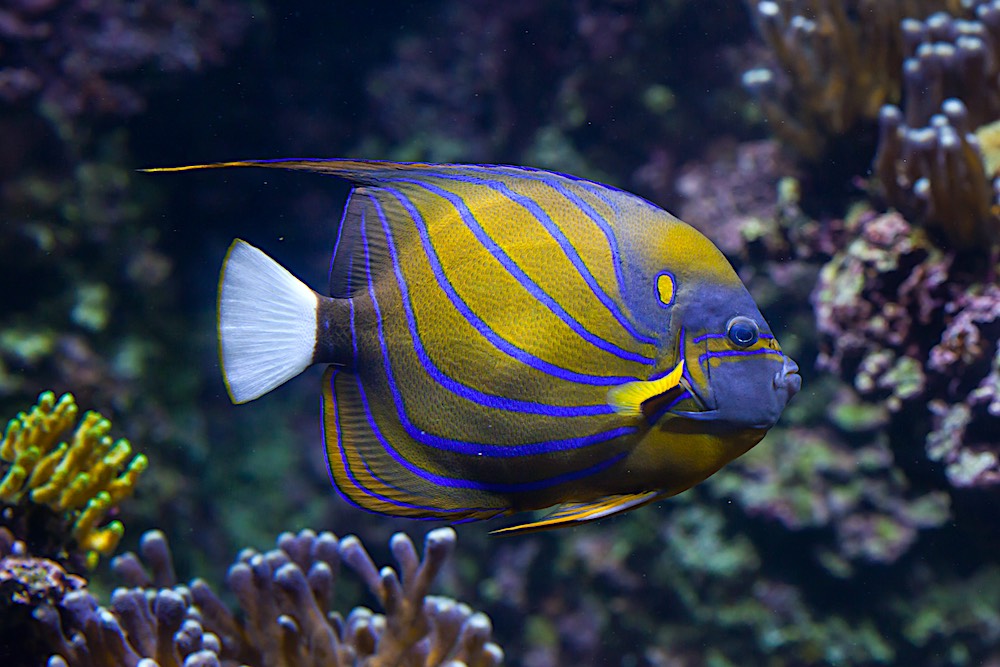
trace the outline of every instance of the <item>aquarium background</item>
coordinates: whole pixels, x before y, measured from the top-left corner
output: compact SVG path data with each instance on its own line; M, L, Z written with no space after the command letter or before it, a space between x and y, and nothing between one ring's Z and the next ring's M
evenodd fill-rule
M120 663L81 619L79 587L118 618L136 654L166 664L194 653L168 634L142 646L117 585L159 590L201 576L240 619L252 618L238 587L223 584L242 549L269 550L281 532L309 529L359 537L378 566L400 560L389 536L403 530L420 546L431 524L368 514L344 504L330 486L320 430L318 368L247 406L230 405L218 369L214 322L217 275L226 247L237 236L257 245L315 288L322 289L347 187L325 176L248 170L146 175L137 168L250 158L351 156L382 159L523 164L587 177L638 193L699 228L729 256L803 376L803 389L762 443L698 487L668 501L578 528L511 538L488 536L501 522L457 526L458 543L431 589L487 614L507 665L556 665L1000 665L1000 299L996 173L1000 152L1000 3L971 0L740 1L736 0L437 0L415 3L160 1L9 0L0 11L0 414L13 419L44 391L71 392L82 410L99 410L149 463L133 490L104 516L126 528L116 553L140 550L148 530L161 530L173 553L173 577L129 577L104 554L87 557L64 509L51 509L42 522L30 493L7 492L0 521L0 652L9 664L109 665ZM345 616L357 604L382 609L359 565L359 577L340 576L334 601ZM40 563L14 563L30 556L65 570L59 584L29 595ZM277 644L287 628L267 618L253 636ZM286 651L280 665L341 664ZM264 651L222 660L257 664ZM498 654L487 652L464 662L488 665ZM9 455L0 465L8 483L16 461Z

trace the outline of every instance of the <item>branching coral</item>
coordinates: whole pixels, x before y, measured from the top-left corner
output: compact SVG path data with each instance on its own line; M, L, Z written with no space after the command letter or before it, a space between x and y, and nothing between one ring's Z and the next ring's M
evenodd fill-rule
M94 567L100 555L107 555L115 550L124 530L120 521L102 524L108 512L132 493L137 480L148 464L146 457L140 454L133 456L131 445L125 438L115 441L108 435L112 424L96 412L87 412L77 425L78 408L72 395L66 393L57 402L52 391L39 395L38 403L28 413L21 413L8 424L0 449L0 461L7 462L0 484L0 500L5 505L3 523L17 521L27 510L26 505L44 505L69 524L74 549L83 552L87 566Z
M804 0L766 0L748 3L756 19L759 31L770 49L775 64L748 71L744 76L744 83L756 96L775 133L805 157L816 159L830 138L847 134L862 120L873 120L884 103L899 100L905 44L899 23L906 17L922 18L936 11L950 9L959 11L963 4L960 0Z
M943 103L940 114L934 115L927 127L911 128L902 122L902 114L896 107L888 106L883 109L880 118L880 140L874 168L882 196L889 203L914 219L921 221L944 237L952 248L960 250L988 250L1000 237L1000 212L993 175L988 173L979 137L971 131L966 107L959 99L949 99Z
M880 111L880 135L874 170L879 194L890 204L914 219L938 230L958 250L987 249L1000 238L1000 214L995 183L995 163L991 168L982 147L991 145L990 129L976 130L1000 117L1000 93L995 88L1000 69L1000 2L974 2L977 20L966 20L941 12L923 21L908 19L901 24L908 51L904 65L905 85L901 108L888 104Z
M308 531L280 536L277 549L262 554L248 549L230 569L226 580L240 605L240 614L233 614L205 582L197 579L188 586L176 585L169 548L162 534L154 531L144 535L141 544L142 559L130 553L115 559L114 570L131 588L118 588L112 595L110 609L103 608L87 590L68 593L57 606L40 607L36 615L55 654L49 660L49 667L99 667L125 665L198 667L205 665L255 665L271 667L402 666L429 667L434 665L492 667L502 662L502 650L490 641L491 627L488 617L452 600L426 594L453 550L456 536L451 528L428 532L422 560L408 537L399 533L389 543L399 568L377 569L358 539ZM329 609L341 560L356 571L383 605L384 615L358 606L345 618Z

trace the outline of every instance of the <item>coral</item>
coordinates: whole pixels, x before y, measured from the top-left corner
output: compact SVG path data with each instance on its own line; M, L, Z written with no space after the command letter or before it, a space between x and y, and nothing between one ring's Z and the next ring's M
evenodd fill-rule
M878 194L888 203L933 230L946 240L949 247L960 250L988 251L1000 238L1000 207L994 173L987 171L986 158L981 149L982 142L972 130L968 110L960 100L952 98L943 102L940 113L932 116L928 125L912 127L903 122L902 112L895 106L885 106L880 115L880 140L874 164L874 174L878 184Z
M991 146L990 129L975 130L1000 118L1000 95L994 86L1000 71L1000 3L981 0L969 3L963 12L939 12L922 21L910 17L900 25L907 48L903 70L905 83L900 107L889 103L880 110L879 144L873 168L877 195L910 218L938 231L951 247L961 250L988 250L1000 237L1000 213L994 180L997 174L982 146Z
M163 72L198 70L207 64L219 64L227 49L239 42L248 22L247 9L238 3L225 0L198 3L109 1L105 2L57 2L53 0L16 0L6 4L0 17L0 47L6 58L0 70L0 99L10 104L36 99L48 115L63 118L88 113L132 114L143 110L145 88L128 75L147 67Z
M44 641L37 635L27 630L34 625L34 612L40 608L50 608L63 600L66 595L84 588L87 582L80 576L66 572L62 565L52 560L30 554L25 542L16 539L6 527L0 527L0 645L3 649L4 664L15 667L39 664L48 651Z
M1000 415L997 387L1000 346L1000 287L980 282L949 254L938 249L921 229L913 227L896 212L878 216L864 212L847 223L858 235L845 249L824 266L812 297L818 328L825 344L819 363L851 380L856 390L870 401L883 400L891 412L924 401L933 416L931 432L925 435L929 459L942 462L954 486L986 486L1000 482L998 426Z
M968 391L965 401L949 403L946 399L935 399L929 405L933 418L933 429L927 439L927 452L931 459L943 463L949 480L955 487L994 486L1000 483L1000 440L993 429L1000 418L1000 338L1000 286L987 285L980 293L965 293L948 307L953 316L939 343L930 352L929 368L948 375L981 367L993 350L988 373L974 385L965 378L964 388Z
M397 533L389 543L400 570L387 567L378 570L356 536L338 539L330 533L287 533L278 538L276 549L262 554L246 549L229 571L226 582L240 604L240 614L234 614L202 579L185 586L176 583L170 551L163 534L153 530L141 538L142 559L131 553L115 558L114 569L129 587L113 591L110 608L103 608L88 590L68 592L57 605L42 606L34 613L54 654L49 659L49 667L96 667L140 664L150 666L254 665L273 667L359 665L374 667L394 665L493 667L504 659L500 648L490 641L491 626L488 617L450 599L427 595L431 584L452 553L456 537L451 528L428 532L422 559L407 536ZM383 615L358 606L345 617L329 610L341 560L353 568L384 607Z
M715 497L734 500L750 515L776 521L789 530L832 528L831 544L815 539L814 554L822 565L835 576L848 577L855 562L891 563L899 559L915 542L920 530L939 527L949 518L949 497L940 491L919 495L910 490L904 473L897 468L884 434L877 430L869 437L855 434L850 443L830 427L780 429L771 433L765 447L755 449L719 473L718 478L709 481L710 491Z
M826 0L764 0L759 2L747 0L760 32L769 49L773 64L753 69L743 74L744 85L754 93L774 133L805 157L816 160L834 137L846 137L860 122L873 120L884 103L898 101L902 81L901 68L907 44L899 25L904 18L920 19L940 10L960 11L965 3L955 0L850 0L846 2Z
M64 394L57 402L52 391L40 394L37 404L27 413L21 413L8 424L0 449L0 460L6 463L0 485L0 501L4 506L4 522L22 520L31 513L31 505L45 506L68 525L73 549L82 553L88 567L95 566L100 555L107 555L114 551L124 531L121 522L116 520L102 526L108 513L132 493L137 479L147 467L147 458L141 454L133 456L131 444L125 439L114 440L108 435L112 424L96 412L87 412L77 425L78 408L72 395Z

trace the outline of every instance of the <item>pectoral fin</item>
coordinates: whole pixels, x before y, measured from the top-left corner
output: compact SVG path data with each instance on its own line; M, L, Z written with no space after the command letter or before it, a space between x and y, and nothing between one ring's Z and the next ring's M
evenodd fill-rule
M564 527L596 520L607 516L631 510L658 499L661 495L661 491L651 491L646 493L609 496L585 503L569 503L561 505L559 509L538 521L514 526L492 531L493 535L510 535Z
M684 368L683 359L673 370L661 378L654 380L641 380L616 386L608 390L607 397L609 405L619 414L634 416L642 416L642 403L650 399L663 394L679 386Z

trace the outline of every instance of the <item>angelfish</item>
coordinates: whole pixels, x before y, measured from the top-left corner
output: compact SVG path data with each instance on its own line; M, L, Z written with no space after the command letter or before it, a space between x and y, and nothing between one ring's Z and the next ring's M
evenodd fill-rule
M322 380L324 432L331 475L343 498L361 508L390 515L463 521L558 506L550 516L497 532L512 532L571 525L626 511L691 488L758 443L802 384L796 364L782 352L756 304L722 253L700 232L638 196L582 178L515 166L405 163L344 159L288 159L231 162L149 170L170 171L228 167L267 167L318 172L344 178L353 186L339 227L327 296L316 293L260 250L240 239L233 242L223 263L219 291L218 326L223 374L231 400L241 404L267 393L315 363L328 366Z

